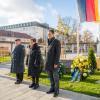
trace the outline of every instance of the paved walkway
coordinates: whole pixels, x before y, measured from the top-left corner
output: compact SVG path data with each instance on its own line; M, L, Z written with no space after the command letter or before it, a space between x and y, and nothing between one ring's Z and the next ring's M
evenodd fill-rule
M60 94L59 97L55 98L54 99L53 94L49 94L51 95L44 93L50 88L42 85L41 85L39 89L37 90L29 89L28 87L30 83L31 82L24 81L23 84L17 85L14 84L15 80L16 79L8 76L7 75L9 72L10 66L8 65L0 65L0 100L100 100L100 98L96 98L96 97L89 96L82 94L76 93L69 91L60 90Z

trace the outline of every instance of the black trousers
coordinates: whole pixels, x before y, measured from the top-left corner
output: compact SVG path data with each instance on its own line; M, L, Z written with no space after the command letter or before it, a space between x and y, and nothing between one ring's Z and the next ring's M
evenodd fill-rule
M23 80L23 73L16 73L16 77L18 82L22 82Z
M39 84L39 76L35 76L37 77L32 77L32 83Z
M48 71L48 73L50 80L51 86L50 90L54 90L54 91L59 93L59 77L58 68L56 69L53 70L55 71Z

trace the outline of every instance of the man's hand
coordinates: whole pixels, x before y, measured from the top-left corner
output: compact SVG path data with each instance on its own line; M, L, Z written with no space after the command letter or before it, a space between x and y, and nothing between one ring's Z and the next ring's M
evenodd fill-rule
M54 64L54 67L55 69L59 67L58 66L57 64Z

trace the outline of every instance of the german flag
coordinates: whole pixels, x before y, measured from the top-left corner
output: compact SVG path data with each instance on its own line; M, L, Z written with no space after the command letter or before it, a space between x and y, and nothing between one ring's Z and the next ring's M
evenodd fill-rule
M99 21L99 17L98 6L98 0L77 0L79 13L80 17L80 21L83 22L85 21L90 22L94 21L97 22Z

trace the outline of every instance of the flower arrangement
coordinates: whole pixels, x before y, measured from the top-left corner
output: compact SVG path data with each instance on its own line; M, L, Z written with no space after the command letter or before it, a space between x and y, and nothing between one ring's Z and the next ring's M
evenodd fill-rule
M81 77L81 80L83 80L87 77L88 77L90 72L88 60L88 57L84 56L79 56L75 57L72 63L71 68L71 73L73 73L77 67L79 69Z
M87 70L89 65L88 62L88 58L84 56L77 56L79 57L75 57L72 64L74 68L77 67L78 67L80 71L84 71L87 72L89 70Z

